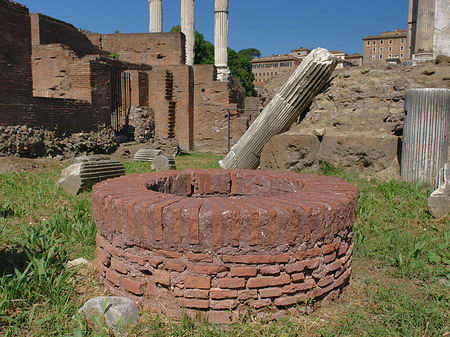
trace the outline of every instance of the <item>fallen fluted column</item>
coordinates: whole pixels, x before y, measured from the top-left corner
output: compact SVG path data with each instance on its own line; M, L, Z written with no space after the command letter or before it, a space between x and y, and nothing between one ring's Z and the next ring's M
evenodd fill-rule
M403 138L401 164L401 175L404 180L408 182L428 182L432 183L439 171L447 161L448 157L448 142L450 122L450 90L446 89L439 89L423 88L421 89L411 89L406 91L405 96L405 114L403 132Z
M308 56L299 66L261 113L242 137L231 149L227 156L219 162L220 167L230 169L239 168L254 169L258 167L261 153L265 144L269 141L271 137L287 130L301 113L306 109L314 97L328 81L337 63L336 59L326 49L318 48L311 52Z

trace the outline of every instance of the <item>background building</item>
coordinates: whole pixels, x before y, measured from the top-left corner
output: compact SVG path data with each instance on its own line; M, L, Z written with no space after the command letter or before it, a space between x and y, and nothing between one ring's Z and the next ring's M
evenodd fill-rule
M300 63L301 59L291 54L282 54L278 55L270 55L269 57L265 57L255 58L251 61L252 65L252 70L255 79L253 83L256 87L263 85L268 81L274 76L282 72L291 71L295 69Z
M407 30L403 29L396 29L398 30L384 32L378 35L368 36L363 39L363 64L367 65L383 63L387 60L398 59L401 63L407 59Z

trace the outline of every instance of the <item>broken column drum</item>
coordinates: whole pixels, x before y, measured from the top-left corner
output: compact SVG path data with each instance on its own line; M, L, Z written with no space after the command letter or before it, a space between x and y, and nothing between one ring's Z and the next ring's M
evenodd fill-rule
M97 239L98 267L101 281L113 294L128 297L146 306L175 317L181 317L183 312L191 316L203 314L216 323L232 323L239 313L247 309L262 310L268 315L283 315L286 307L298 305L312 308L326 304L340 293L350 278L353 247L352 227L356 212L357 191L354 186L337 178L276 171L228 170L190 170L181 172L172 171L134 175L108 180L93 187L93 209L98 231Z
M265 144L269 141L271 137L287 130L297 118L308 106L313 98L326 83L329 79L337 63L336 59L326 49L318 48L311 52L268 104L237 143L233 146L231 150L225 158L219 162L222 168L232 169L237 168L254 169L258 168L261 153Z
M149 32L152 33L159 33L163 32L163 17L162 4L162 0L149 0Z
M401 175L404 180L410 182L428 182L432 183L439 171L447 161L448 155L448 142L450 122L450 90L446 89L432 89L425 88L421 89L411 89L405 92L405 116L403 132L403 138L401 162Z

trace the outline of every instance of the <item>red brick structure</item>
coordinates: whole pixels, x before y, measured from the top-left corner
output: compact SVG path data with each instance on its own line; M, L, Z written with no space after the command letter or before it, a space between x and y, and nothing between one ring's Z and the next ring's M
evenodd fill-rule
M356 212L357 191L355 187L337 178L282 172L237 170L192 170L181 172L172 171L121 177L99 183L93 187L93 208L98 230L97 241L98 264L101 280L113 294L127 296L161 312L177 317L181 316L181 306L189 314L203 313L216 323L231 323L241 310L269 308L273 315L282 315L285 308L296 304L316 306L327 303L338 295L350 279L353 247L352 228Z
M194 66L185 66L185 36L181 33L95 34L82 31L67 23L38 13L29 14L27 8L8 0L0 0L0 34L3 43L0 47L0 71L2 78L0 85L0 126L25 124L32 127L57 128L64 131L73 132L94 130L100 124L111 125L111 115L117 104L114 85L116 79L121 77L115 74L130 73L131 106L147 106L154 110L157 136L163 138L173 138L177 140L182 150L196 150L219 153L227 153L227 115L224 109L242 108L245 92L234 82L218 82L214 65ZM231 118L231 144L235 143L244 132L249 123L248 116L238 115Z
M125 67L122 63L111 60L101 55L85 55L99 50L74 27L65 23L39 14L30 15L26 7L8 0L0 0L0 16L1 20L0 33L2 40L0 51L0 72L1 76L0 93L0 126L25 125L29 127L40 127L67 132L75 132L96 130L98 125L111 125L109 71L115 67L121 70Z

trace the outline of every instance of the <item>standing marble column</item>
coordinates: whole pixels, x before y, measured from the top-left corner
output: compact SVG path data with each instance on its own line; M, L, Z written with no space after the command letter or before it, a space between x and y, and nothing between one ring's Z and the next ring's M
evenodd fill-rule
M417 10L416 34L415 49L413 52L414 55L413 58L419 61L423 61L428 60L433 58L434 31L435 13L435 7L436 3L435 0L419 0Z
M149 25L149 32L152 33L159 33L163 32L163 23L162 4L162 0L149 0L149 12L150 16Z
M215 0L215 24L214 31L215 61L215 65L217 69L217 76L219 81L227 81L230 75L230 71L228 67L228 29L229 23L228 19L229 7L229 0Z
M195 0L181 0L181 30L184 34L186 38L185 45L186 65L193 65L194 63L195 51L194 53L195 41Z
M407 43L407 49L406 58L408 59L412 59L415 50L416 32L417 10L418 4L418 0L409 0L408 20Z

